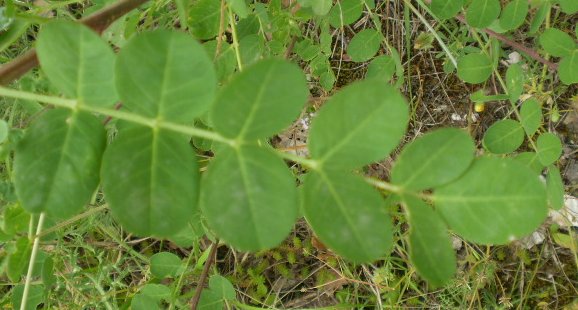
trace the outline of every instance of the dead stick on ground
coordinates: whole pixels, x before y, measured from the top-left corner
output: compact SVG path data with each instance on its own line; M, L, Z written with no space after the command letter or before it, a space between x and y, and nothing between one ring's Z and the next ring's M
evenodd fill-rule
M217 238L212 245L211 250L208 257L203 269L195 290L195 294L191 300L191 309L196 310L201 297L201 293L205 285L206 280L208 276L209 270L211 266L216 259L216 254L218 247L219 240Z
M87 17L80 20L81 23L91 28L98 33L101 33L115 21L119 18L136 8L149 0L122 0L110 6L106 7ZM16 58L10 62L1 66L0 69L0 85L6 85L19 78L27 72L38 65L38 61L35 49L31 49L22 55Z

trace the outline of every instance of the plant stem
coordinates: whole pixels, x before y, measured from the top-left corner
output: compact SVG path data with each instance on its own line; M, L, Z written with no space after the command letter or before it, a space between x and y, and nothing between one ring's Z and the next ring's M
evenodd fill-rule
M211 248L208 259L206 261L200 277L193 297L191 300L191 309L196 310L201 297L201 293L204 287L204 285L208 276L208 273L211 266L216 259L216 253L218 248L219 242L217 238Z
M193 136L207 139L231 145L235 145L235 141L222 136L218 133L189 126L145 117L131 113L108 108L102 108L83 105L78 104L76 100L48 96L25 92L11 89L0 86L0 96L4 96L21 99L37 101L51 104L55 106L76 110L102 114L153 128L161 128Z
M36 237L36 236L40 235L44 221L45 217L45 213L41 213L39 217L37 227L36 234L33 245L29 262L27 274L26 276L24 289L22 297L21 302L20 310L26 309L26 304L30 289L32 279L32 275L34 267L34 263L38 252L40 238Z
M237 63L239 70L240 71L244 70L243 69L239 46L239 42L236 29L235 20L232 11L230 7L228 7L229 18L230 22L233 41L233 47L235 51Z

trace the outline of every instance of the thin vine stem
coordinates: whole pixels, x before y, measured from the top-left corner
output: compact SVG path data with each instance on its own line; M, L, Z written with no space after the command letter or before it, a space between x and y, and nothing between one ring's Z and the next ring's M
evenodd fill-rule
M26 309L27 300L30 290L34 268L34 264L37 256L39 245L40 238L36 237L41 233L45 218L45 213L41 213L39 217L35 236L28 266L28 269L25 281L25 284L23 292L21 301L20 310Z
M219 245L219 241L217 238L213 244L212 244L210 252L207 261L206 261L200 277L193 297L191 300L191 309L196 310L198 306L200 300L201 294L208 276L209 270L212 265L216 259L217 250Z

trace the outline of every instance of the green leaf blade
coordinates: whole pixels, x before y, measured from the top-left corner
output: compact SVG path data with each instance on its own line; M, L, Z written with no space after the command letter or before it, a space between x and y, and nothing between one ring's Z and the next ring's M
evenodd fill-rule
M434 287L440 287L448 283L452 278L456 272L456 256L453 249L451 240L445 224L440 216L429 206L422 201L412 197L403 197L404 204L408 217L410 225L410 233L409 237L410 251L410 257L412 262L422 277L428 281L428 283Z
M557 161L562 153L562 144L559 138L555 134L551 133L542 133L538 138L536 144L538 157L543 166L547 166Z
M305 77L301 69L296 65L283 60L269 59L257 63L245 69L221 89L216 101L211 108L210 117L216 131L227 137L243 140L250 140L269 137L288 126L296 119L307 100L309 93Z
M484 28L490 26L493 21L499 16L501 8L499 0L473 0L469 6L466 11L466 20L469 25L476 28Z
M105 131L101 123L93 116L87 113L56 109L46 112L31 125L16 150L14 168L16 193L23 207L28 211L33 213L46 212L49 216L57 218L67 218L79 212L89 201L99 182L98 173L106 141Z
M455 16L461 9L464 3L464 0L432 0L430 8L434 14L438 17L443 20L451 18Z
M176 255L172 253L168 252L159 252L150 257L150 268L151 272L155 277L159 279L163 279L169 277L174 277L178 275L181 271L182 267L182 263L180 258Z
M405 132L409 118L407 102L396 89L382 81L374 80L367 80L350 84L332 97L319 111L311 126L308 146L312 157L319 160L329 169L347 170L357 168L384 158L397 146Z
M543 120L542 111L540 103L534 98L530 98L523 103L520 110L520 121L527 135L531 136L534 135L541 125Z
M471 84L477 84L485 82L492 74L493 66L492 62L489 57L485 55L480 53L481 54L470 54L463 56L458 59L458 77L464 81Z
M492 126L489 127L484 136L483 141L484 147L494 154L505 154L513 152L520 147L524 140L524 130L522 126L519 122L510 119L506 119L495 122Z
M547 215L546 189L535 172L511 159L492 157L482 157L475 160L471 168L457 180L436 190L433 196L436 208L452 229L466 240L483 244L504 244L531 233L543 222Z
M117 86L124 107L137 114L151 118L157 118L173 122L184 123L189 123L206 111L214 98L217 83L216 76L211 60L202 46L187 34L162 30L157 30L138 35L132 38L119 53L116 66Z
M551 165L548 169L546 180L547 188L548 200L550 208L556 210L561 210L564 206L564 184L561 176L560 171L555 165Z
M578 83L578 70L574 69L578 67L578 49L575 49L569 56L562 58L560 62L558 67L558 71L559 77L562 82L567 85L576 84Z
M113 217L129 231L141 236L148 236L169 237L183 229L194 216L198 206L198 170L196 160L186 138L178 134L160 129L155 129L136 125L132 125L120 131L118 136L107 149L104 156L101 174L104 193L111 210Z
M329 22L333 28L338 28L351 24L358 20L361 16L363 11L363 0L341 0L332 7L329 13Z
M539 42L546 51L553 56L558 57L570 56L577 47L577 45L570 35L558 29L554 28L547 28L544 32L539 38Z
M523 0L513 0L506 5L503 11L499 21L502 28L506 30L512 30L516 29L521 26L524 22L528 13L529 7L527 1Z
M221 239L237 249L244 251L258 251L276 246L288 235L297 217L298 201L294 178L283 161L268 150L259 147L246 145L235 149L222 149L210 164L203 178L201 205L202 211L209 225Z
M441 185L451 181L463 173L474 159L475 147L474 143L470 136L462 130L454 128L442 128L434 131L418 138L406 146L402 151L392 169L391 174L393 183L406 189L417 190L421 190Z
M189 12L190 20L189 26L193 35L200 40L206 40L211 39L217 36L219 32L220 22L220 16L221 6L219 0L200 0L195 2L194 2Z
M384 202L379 193L359 177L348 173L323 171L311 172L307 175L301 192L304 215L310 225L323 243L340 255L352 261L360 263L373 261L386 254L392 247L392 230L391 219L385 210Z
M110 46L88 27L80 24L68 21L58 21L46 24L38 35L37 48L38 57L42 68L51 82L55 85L68 97L77 99L80 104L99 107L112 107L118 100L118 96L114 82L114 71L115 55Z
M350 59L356 62L363 62L368 60L375 56L378 51L379 50L382 38L381 34L375 29L364 29L355 34L347 47L347 54L352 58Z
M524 73L520 64L516 63L511 65L508 69L506 73L506 82L509 98L511 103L515 104L520 97L523 92L524 88L525 81L525 77Z

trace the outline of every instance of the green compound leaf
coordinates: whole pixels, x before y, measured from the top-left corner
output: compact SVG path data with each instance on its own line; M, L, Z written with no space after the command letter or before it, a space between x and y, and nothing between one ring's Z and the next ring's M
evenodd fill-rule
M559 170L556 166L552 165L548 168L548 173L546 179L548 200L550 208L556 210L560 210L564 205L564 186L562 178Z
M189 123L206 111L209 105L213 101L217 84L215 71L211 60L202 45L184 33L157 30L138 35L132 38L119 53L116 67L117 87L124 106L131 111L145 117L156 118L174 122Z
M569 56L562 58L559 64L558 71L559 77L562 82L567 85L574 84L578 83L578 70L574 69L578 67L578 49L572 52Z
M180 258L176 255L172 253L168 252L159 252L150 257L150 268L151 272L155 277L159 279L163 279L169 277L174 277L178 275L182 270L182 263Z
M250 140L268 137L280 131L291 124L299 115L301 110L307 101L309 93L305 76L302 70L296 65L283 60L273 59L268 59L246 68L221 89L216 100L210 111L213 128L224 136L241 140Z
M102 183L106 199L115 219L129 231L138 235L147 236L169 237L183 229L193 217L198 207L198 169L194 154L186 138L179 134L161 129L156 129L135 125L130 125L119 132L118 136L108 147L104 155L102 170Z
M391 219L387 212L382 198L379 193L358 176L346 172L326 171L321 170L310 172L306 177L301 191L304 216L321 241L338 254L352 261L359 263L371 262L388 253L392 247L392 228Z
M438 17L443 20L451 18L455 16L461 9L464 3L464 0L432 0L430 8L434 14Z
M220 0L199 0L194 2L190 10L189 17L190 15L190 21L189 26L193 35L200 40L204 40L211 39L217 36L219 32L220 22L220 15L221 7Z
M550 54L556 57L562 57L571 55L577 46L571 36L564 32L558 29L554 28L546 29L539 39L540 43L545 50Z
M577 12L578 12L578 1L574 0L558 0L559 3L562 11L567 14L573 14Z
M408 107L404 98L395 88L381 81L373 79L353 83L345 87L331 98L319 111L311 126L308 146L312 157L321 161L327 169L336 169L347 170L357 168L384 158L397 146L405 132L409 118Z
M422 277L427 280L429 284L435 287L439 287L444 285L452 278L456 271L456 259L452 244L446 225L438 214L429 206L422 201L413 197L403 197L405 209L408 215L410 226L409 240L410 252L410 257L412 262Z
M524 131L522 125L517 121L509 119L506 119L495 122L492 126L489 127L484 136L483 141L483 146L489 151L495 154L504 154L513 152L520 147L524 140Z
M363 0L341 0L335 4L332 8L329 13L329 22L332 27L337 28L354 23L356 21L361 17L363 9Z
M89 113L57 109L47 111L31 124L16 150L15 155L14 172L16 193L24 209L33 213L46 212L49 216L57 218L67 218L79 212L89 201L99 182L98 172L106 142L106 133L100 121Z
M515 104L520 97L523 92L524 88L525 80L526 79L524 73L520 64L516 63L511 65L508 69L506 73L506 83L510 102Z
M366 79L373 78L381 79L383 81L388 82L392 79L394 74L396 71L396 63L395 59L391 56L385 55L381 55L376 57L370 62L368 66L366 75Z
M455 181L436 190L433 197L437 210L455 232L469 241L485 244L504 244L533 232L546 218L547 210L546 190L538 175L520 163L511 159L494 157L482 157L475 160L470 169L461 177Z
M476 28L484 28L490 26L494 20L499 17L501 8L499 0L473 0L469 6L466 11L466 20L469 25Z
M51 82L56 86L68 97L77 99L80 104L103 107L112 106L119 99L114 82L114 71L115 55L110 46L93 31L87 27L78 23L67 21L57 21L46 24L39 33L37 44L37 53L42 68Z
M536 133L542 123L543 119L541 107L540 103L534 98L530 98L523 103L520 110L520 115L521 123L528 136L531 136Z
M235 289L229 280L219 275L213 275L209 280L209 288L202 291L201 297L198 305L198 309L213 310L219 310L224 309L224 301L228 300L232 301L236 299L236 293Z
M139 293L135 295L131 301L131 310L141 310L162 309L159 303L163 300L168 302L171 298L171 289L165 285L149 283L145 285L140 289Z
M474 53L476 54L470 54L463 56L458 59L458 71L457 73L459 78L468 83L475 84L481 83L486 81L492 74L493 66L491 59L487 56L483 54L479 53L480 54Z
M474 143L470 136L464 131L456 128L445 128L436 130L418 138L405 147L399 156L391 172L392 177L392 182L407 189L420 190L437 186L450 182L462 174L474 159L475 147Z
M278 245L289 233L297 217L298 209L298 198L294 178L283 161L267 149L254 146L243 146L236 149L222 149L210 164L203 178L201 205L203 213L211 229L215 231L216 235L232 246L243 251L257 251L267 249Z
M537 142L537 153L540 161L542 165L547 166L557 161L562 153L562 144L559 138L555 134L551 133L543 133L538 137Z
M363 62L368 60L375 56L378 51L379 50L382 38L381 34L377 30L373 29L364 29L354 35L349 44L347 48L347 53L351 58L352 61L359 62Z
M506 5L502 12L499 22L501 27L505 30L512 30L516 29L521 26L524 22L528 13L529 8L528 1L524 0L513 0Z

